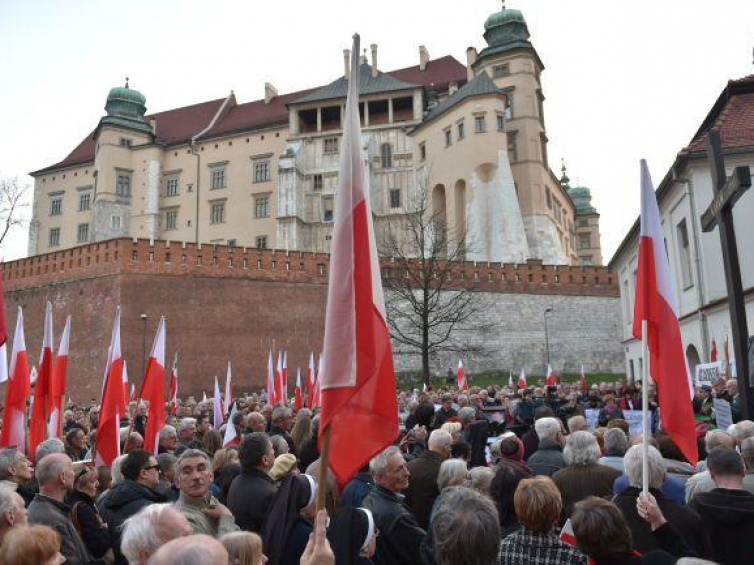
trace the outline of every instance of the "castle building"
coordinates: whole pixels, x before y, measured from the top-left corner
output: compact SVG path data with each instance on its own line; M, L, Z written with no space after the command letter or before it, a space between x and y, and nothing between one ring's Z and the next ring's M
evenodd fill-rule
M591 205L589 191L561 183L549 167L541 75L544 67L532 43L522 12L504 7L485 21L484 49L468 48L466 66L450 56L432 59L424 45L419 48L419 65L387 72L378 67L378 45L371 45L371 58L344 50L344 75L322 87L280 95L271 83L265 83L263 99L239 104L233 91L225 98L148 115L145 97L127 84L109 91L104 115L94 130L62 161L32 173L35 188L28 254L32 255L120 237L128 237L328 253L334 218L340 143L348 80L359 80L363 147L370 183L372 208L378 233L414 210L416 193L425 192L431 213L440 215L448 241L473 240L465 255L467 260L518 263L534 258L548 264L600 264L599 216ZM359 77L348 77L351 56L360 56Z

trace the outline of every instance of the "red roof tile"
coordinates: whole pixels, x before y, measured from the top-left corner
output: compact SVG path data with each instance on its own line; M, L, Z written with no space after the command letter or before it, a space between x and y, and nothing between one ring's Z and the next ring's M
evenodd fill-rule
M418 65L388 72L394 78L410 83L422 85L426 87L433 85L439 89L444 89L451 82L457 82L460 86L466 82L467 78L467 74L466 67L453 57L449 55L428 62L423 72Z
M690 143L684 150L691 152L698 151L706 151L707 134L711 128L719 131L723 148L730 148L750 146L754 145L754 74L739 80L730 81L722 93Z

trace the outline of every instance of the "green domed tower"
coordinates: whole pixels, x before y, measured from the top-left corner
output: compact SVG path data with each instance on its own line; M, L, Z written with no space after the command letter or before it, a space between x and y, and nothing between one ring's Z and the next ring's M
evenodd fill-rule
M489 47L493 49L497 48L532 47L531 43L528 41L530 36L526 22L522 12L516 9L509 9L505 7L505 2L503 2L502 10L489 16L484 25L485 29L484 37Z
M591 191L588 187L580 186L571 187L565 164L561 167L562 175L560 181L561 185L574 203L575 211L575 226L578 258L581 265L602 265L601 242L599 230L599 213L592 203Z
M148 133L152 132L151 128L144 118L146 112L145 99L144 95L138 91L130 88L127 80L124 87L113 87L109 92L105 107L106 115L100 121L100 125L108 124L125 127Z

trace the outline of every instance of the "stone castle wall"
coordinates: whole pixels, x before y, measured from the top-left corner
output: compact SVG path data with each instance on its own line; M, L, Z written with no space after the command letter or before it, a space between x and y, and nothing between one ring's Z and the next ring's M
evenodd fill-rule
M7 326L12 337L18 305L24 307L26 342L31 363L36 363L42 336L45 301L53 303L55 349L67 314L73 316L69 369L69 394L76 399L99 398L114 309L121 306L123 350L132 383L140 384L143 350L148 355L160 315L166 316L168 361L179 351L181 395L211 393L213 375L223 377L228 359L232 361L237 384L242 391L264 386L269 349L287 349L289 374L294 379L297 366L305 373L310 352L322 348L329 259L328 255L143 240L117 239L5 263L3 272ZM497 325L495 333L469 336L469 342L480 342L488 354L468 366L469 372L527 366L527 371L540 371L544 358L542 311L550 305L555 310L548 317L551 357L559 370L566 362L568 371L584 362L587 371L622 371L623 365L618 329L619 301L615 277L604 268L545 266L535 261L523 265L466 262L457 264L450 281L454 287L471 287L487 305L484 316ZM396 358L397 370L417 369L420 365L418 358ZM402 276L390 259L383 259L383 277ZM439 360L437 371L447 370L446 360ZM146 312L146 325L140 318Z

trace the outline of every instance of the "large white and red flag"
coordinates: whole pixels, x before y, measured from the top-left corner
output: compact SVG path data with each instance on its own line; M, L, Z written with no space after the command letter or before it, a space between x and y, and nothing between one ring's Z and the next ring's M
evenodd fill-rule
M236 406L234 405L228 419L224 436L223 441L223 447L232 446L236 446L240 445L240 438L237 432L236 427L233 422L234 416L237 412Z
M584 367L582 363L581 368L580 379L582 391L582 394L586 395L588 392L589 387L588 384L584 370Z
M23 326L23 311L19 305L9 370L9 375L5 399L3 425L0 435L0 447L10 447L14 446L23 453L27 453L26 403L30 393L30 375Z
M303 403L303 399L300 367L297 371L297 375L295 388L294 393L294 409L297 411L301 410Z
M316 381L313 351L312 353L311 351L309 365L307 373L306 386L307 393L306 400L306 405L309 409L313 407L313 400L315 389L315 379Z
M317 373L315 378L315 382L314 391L312 397L312 403L311 408L313 409L321 406L321 378L323 373L324 365L324 357L322 353L320 353L318 362Z
M53 373L52 406L48 427L48 437L60 437L62 433L62 420L61 416L63 408L63 404L67 380L67 375L71 320L71 315L67 316L57 355L54 361Z
M267 380L266 384L268 401L269 404L274 406L276 404L275 391L275 381L276 383L275 373L273 365L273 359L272 352L270 349L268 360Z
M283 375L282 352L279 350L278 355L276 370L275 375L275 404L278 404L284 402Z
M633 336L642 340L642 322L646 321L649 356L649 373L657 386L663 428L680 449L691 464L696 464L698 457L697 445L691 399L693 395L693 384L687 370L671 277L657 201L646 161L641 160L641 207L640 238L633 329Z
M213 403L213 425L214 429L219 431L223 423L223 408L221 396L217 376L215 376L214 388Z
M329 465L339 484L343 485L371 458L393 442L398 434L398 416L391 346L386 320L382 287L365 171L359 113L359 57L353 56L345 112L331 253L324 345L324 371L320 377L322 402L320 437L329 429L331 447ZM355 34L353 53L359 53L359 37Z
M226 376L225 392L224 401L224 415L230 417L231 407L233 401L232 373L231 364L232 362L228 361Z
M522 368L520 374L518 381L518 388L519 390L527 388L526 387L526 376L524 368Z
M288 391L287 354L287 350L283 354L282 382L283 402L287 406L289 402Z
M170 377L169 385L170 407L171 414L175 415L178 411L178 353L175 351Z
M139 395L140 399L148 401L149 405L143 448L157 456L159 447L159 434L166 422L166 415L165 404L166 400L165 381L165 357L166 335L165 320L163 315L160 319L143 380Z
M42 348L40 354L38 372L34 392L34 396L29 427L29 449L30 459L34 459L36 448L39 443L45 441L47 432L47 419L53 408L53 389L55 389L53 371L53 333L52 304L48 301L46 307Z
M546 385L550 386L554 386L557 385L557 376L555 372L553 371L552 367L549 363L547 366L546 383Z
M464 367L461 359L459 359L456 377L457 387L459 390L468 391L469 387L468 386L468 382L466 378Z
M7 343L8 336L4 310L3 287L3 262L0 260L0 383L7 381L8 377Z
M125 412L124 388L123 383L124 365L121 351L120 328L120 308L118 307L115 314L110 343L103 382L103 389L99 421L96 439L96 466L110 466L114 460L120 455L120 420Z

